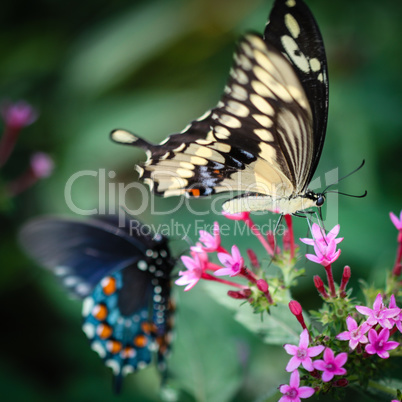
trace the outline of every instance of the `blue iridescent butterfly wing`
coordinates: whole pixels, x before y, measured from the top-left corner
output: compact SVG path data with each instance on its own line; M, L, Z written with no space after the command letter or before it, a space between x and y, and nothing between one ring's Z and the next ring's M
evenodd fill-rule
M80 297L85 297L83 307L83 329L90 341L93 349L98 352L107 366L111 367L116 377L116 389L119 389L122 376L147 366L152 360L153 352L157 352L158 367L163 372L165 368L165 356L169 349L170 334L173 309L170 298L170 275L173 265L166 239L160 235L153 235L147 227L133 219L124 219L120 223L117 215L83 221L54 218L43 218L35 220L24 227L21 233L21 243L36 261L55 272L69 291Z

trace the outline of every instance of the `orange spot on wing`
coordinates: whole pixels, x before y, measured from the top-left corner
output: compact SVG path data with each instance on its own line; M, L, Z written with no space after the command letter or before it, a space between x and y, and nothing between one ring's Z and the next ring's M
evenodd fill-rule
M141 348L145 347L147 345L148 341L147 337L144 335L139 335L134 338L133 342L136 347Z
M103 304L99 304L93 307L92 314L97 320L102 321L107 317L108 312L107 307Z
M130 358L134 357L135 356L135 352L133 348L129 347L125 347L121 352L120 355L123 359Z
M113 294L116 290L116 279L112 277L105 277L101 282L102 288L105 295L109 295Z
M153 333L155 333L157 329L155 324L150 322L143 322L141 325L141 329L142 329L144 333L148 334Z
M107 349L110 353L115 354L119 353L121 351L122 347L122 343L115 340L111 340L107 342Z
M190 195L194 197L199 197L201 193L202 192L198 189L191 189L187 190Z
M97 328L97 333L100 338L105 339L109 338L112 334L113 331L112 330L111 326L110 326L106 324L99 324Z

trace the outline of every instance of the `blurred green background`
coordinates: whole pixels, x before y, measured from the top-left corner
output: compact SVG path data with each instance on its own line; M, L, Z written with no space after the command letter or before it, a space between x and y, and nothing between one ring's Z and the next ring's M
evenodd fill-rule
M1 16L0 98L14 100L25 99L41 113L38 121L23 131L14 153L2 172L2 180L9 181L27 168L29 155L38 150L48 152L57 163L53 175L14 199L12 210L0 217L0 308L2 312L0 375L1 399L7 401L113 401L160 401L156 371L152 368L126 378L122 395L116 398L111 392L111 372L90 348L81 328L80 302L70 300L51 275L36 266L21 252L16 241L18 230L27 219L40 214L72 214L64 199L64 188L70 176L80 170L115 172L116 176L106 183L129 183L138 179L133 165L146 158L141 150L115 145L107 136L113 128L127 128L152 141L159 142L171 133L180 131L191 120L198 117L218 101L228 74L236 41L242 33L252 30L262 32L273 0L228 0L68 1L18 1L4 1ZM339 190L357 195L368 189L368 196L363 199L329 196L328 217L330 222L341 224L342 254L335 267L335 278L339 280L344 264L352 266L352 285L359 296L359 277L381 286L394 260L396 232L388 218L389 210L399 214L402 207L401 182L402 122L402 3L398 0L339 0L335 2L311 0L310 5L322 31L328 56L330 83L330 107L327 137L317 176L339 167L340 176L352 171L365 158L366 167L339 185ZM173 376L172 385L182 389L178 399L185 401L251 401L273 392L278 385L289 380L285 370L287 356L282 348L267 345L232 319L233 313L216 303L202 285L187 293L174 289L178 304L176 336L171 362ZM98 182L93 176L78 179L73 188L73 200L82 210L98 206ZM324 271L312 264L307 264L307 274L293 295L306 309L320 305L313 286L312 276ZM142 213L141 219L156 225L173 221L194 225L189 238L196 240L194 216L184 207L167 216L153 213L150 208ZM242 248L251 247L263 254L255 239L225 236L225 245L240 244ZM127 193L126 206L137 208L142 195L132 188ZM177 205L179 199L156 200L155 208L159 213ZM307 226L304 220L296 219L296 237L306 237ZM208 225L222 218L212 213L195 218ZM209 211L210 200L190 203L196 211ZM176 255L186 249L186 242L179 240L172 242ZM256 216L256 222L263 224L273 216Z

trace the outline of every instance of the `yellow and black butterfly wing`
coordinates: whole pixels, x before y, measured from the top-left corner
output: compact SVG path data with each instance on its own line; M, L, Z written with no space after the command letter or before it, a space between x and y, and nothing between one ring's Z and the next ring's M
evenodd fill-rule
M159 145L154 145L123 130L115 130L112 134L112 140L141 147L147 151L148 159L144 165L138 169L145 182L151 185L155 193L165 196L185 194L196 197L226 191L250 191L280 197L290 197L301 192L305 188L307 179L310 173L315 150L313 128L313 116L303 83L299 78L290 56L281 47L277 48L267 35L264 41L260 36L249 34L241 41L235 54L233 67L223 97L216 107L197 120L192 122L182 133L171 135ZM282 35L288 35L289 31L286 25L286 14L279 10L274 17L282 21ZM299 27L311 21L306 18L299 22ZM285 7L285 2L280 0L281 8ZM293 8L286 6L285 10L291 12Z
M310 182L318 165L324 143L327 124L328 112L329 89L327 63L323 39L318 26L311 12L304 2L299 0L288 0L284 1L276 1L270 15L270 20L266 27L264 34L264 40L272 45L288 58L294 69L303 87L311 108L313 119L313 140L311 144L313 148L313 159L309 173L305 178L304 191Z

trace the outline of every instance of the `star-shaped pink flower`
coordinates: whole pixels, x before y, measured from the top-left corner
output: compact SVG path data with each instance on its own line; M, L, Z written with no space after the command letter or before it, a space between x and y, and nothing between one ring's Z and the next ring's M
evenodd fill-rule
M316 357L324 350L324 346L318 346L308 347L309 343L309 337L308 330L304 329L300 335L300 339L299 346L285 344L284 347L287 353L294 356L290 360L286 367L286 371L291 372L297 369L301 364L306 370L310 372L314 370L314 369L311 357Z
M209 252L214 252L220 249L221 244L220 231L220 230L218 222L214 222L213 234L208 233L207 231L201 230L199 232L200 235L199 240L202 244L202 247L204 251Z
M344 375L348 372L342 367L346 362L348 357L347 353L341 353L335 356L333 351L329 348L326 348L323 356L323 360L316 360L313 364L314 368L320 371L323 371L322 378L322 382L327 382L331 380L336 375Z
M372 326L378 323L384 328L391 329L393 325L390 321L390 318L396 317L402 310L398 308L388 308L383 304L383 300L380 292L377 296L373 305L373 310L365 306L356 306L357 311L364 315L368 316L366 322Z
M379 334L373 329L369 330L368 337L370 343L366 345L365 349L367 353L372 354L376 354L380 357L384 359L388 358L389 356L388 350L392 350L399 346L399 343L394 341L388 341L390 334L389 330L387 328L383 328Z
M244 267L244 261L237 246L233 245L231 250L233 254L222 253L218 253L218 257L220 261L225 267L215 271L214 275L219 276L229 275L232 277L238 275Z
M187 291L194 287L201 277L204 271L204 262L199 253L193 253L193 258L186 256L182 256L181 259L183 263L187 269L186 271L180 271L179 274L180 278L175 281L175 284L181 286L187 285L184 291Z
M310 398L315 392L314 388L308 387L300 387L300 377L299 372L296 370L291 373L289 385L280 385L279 390L283 395L278 402L300 402L300 399Z
M349 346L353 351L359 343L367 343L368 341L367 337L364 334L372 327L368 323L364 323L360 326L358 326L356 321L352 317L348 316L346 320L348 331L342 332L336 336L336 339L343 340L349 340Z
M313 223L312 230L313 239L305 238L300 239L303 243L314 246L315 255L313 254L306 254L306 258L314 262L322 265L326 267L333 263L340 256L341 250L336 251L337 244L343 240L343 238L335 238L338 234L340 229L340 225L336 225L328 234L325 234L320 226Z

